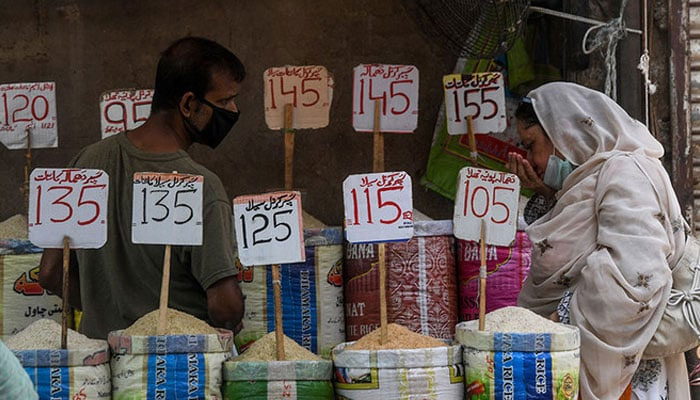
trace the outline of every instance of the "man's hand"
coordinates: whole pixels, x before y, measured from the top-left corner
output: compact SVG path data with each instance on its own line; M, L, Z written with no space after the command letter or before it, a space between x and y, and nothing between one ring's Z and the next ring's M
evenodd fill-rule
M245 308L243 295L238 283L236 275L218 280L206 290L208 307L208 313L212 323L216 326L231 330L237 333L242 327L242 320Z
M508 160L505 166L512 173L517 175L521 182L521 186L528 189L531 189L543 195L548 198L552 198L556 192L555 190L546 185L534 170L531 164L519 154L511 152L512 153L508 153Z
M39 278L39 282L42 288L63 298L62 290L63 272L63 249L44 249L40 263ZM75 251L70 251L69 282L69 304L78 309L82 309L80 293L80 283L77 259Z

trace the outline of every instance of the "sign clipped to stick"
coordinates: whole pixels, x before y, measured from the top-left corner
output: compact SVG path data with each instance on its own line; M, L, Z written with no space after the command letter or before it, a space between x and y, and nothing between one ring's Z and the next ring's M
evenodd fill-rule
M16 83L0 85L0 141L9 149L24 149L27 144L27 130L31 132L31 148L54 148L58 146L56 100L56 86L54 82L41 82L39 83Z
M33 170L30 176L30 196L28 217L29 240L37 246L44 248L63 248L64 235L69 237L71 248L101 248L107 240L107 212L109 179L107 173L101 170L89 169L38 169Z
M405 172L385 172L368 174L351 175L346 178L343 184L343 192L345 216L346 238L350 243L376 242L409 240L413 235L413 209L411 176Z
M100 97L100 110L102 139L121 132L134 129L142 125L147 119L150 114L154 90L152 89L119 89L102 93Z
M265 120L269 129L300 129L321 128L329 125L329 114L332 95L332 81L325 66L286 66L269 68L264 73L264 92ZM293 126L284 126L285 120L285 104L291 104L294 109L294 117Z
M447 126L449 135L460 135L468 133L468 117L472 119L474 133L479 134L505 131L507 124L504 82L502 74L497 72L459 75L459 73L443 76L443 87L445 95L445 112L447 119Z
M305 256L301 204L301 193L294 191L286 191L236 197L233 202L233 211L239 258L243 266L305 262Z
M419 72L416 66L408 65L362 64L353 68L353 127L356 131L365 132L374 132L376 125L374 118L374 109L375 101L381 101L381 114L379 123L382 132L411 133L416 129L418 118L418 104Z
M139 172L134 174L133 187L132 232L132 242L138 244L191 245L202 245L203 176L173 173L161 173Z

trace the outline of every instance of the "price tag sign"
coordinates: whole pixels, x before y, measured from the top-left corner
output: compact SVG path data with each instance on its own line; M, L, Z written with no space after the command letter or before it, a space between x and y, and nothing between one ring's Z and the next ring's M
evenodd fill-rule
M37 169L32 171L30 178L30 201L28 213L29 240L38 247L47 248L63 248L63 236L69 236L71 248L101 248L107 239L108 184L110 179L105 171L93 169Z
M139 244L201 245L203 236L202 230L203 218L202 210L203 196L203 176L186 174L141 172L134 174L133 183L132 234L132 243Z
M233 209L239 258L242 265L247 266L305 262L305 253L302 217L301 196L299 192L293 191L288 191L236 197L233 201Z
M374 132L374 105L376 100L381 100L380 130L383 132L410 133L416 129L418 118L419 72L417 67L409 65L361 64L353 69L353 127L356 131L367 132Z
M291 103L294 107L293 120L293 129L323 128L329 124L329 116L332 82L325 67L321 66L287 66L268 68L264 74L264 87L265 121L270 129L281 129L284 125L284 106Z
M9 149L27 149L27 129L31 129L31 148L54 148L58 146L56 102L56 86L54 82L43 82L39 83L17 83L0 85L0 141Z
M150 89L124 89L105 92L100 96L100 108L102 139L124 131L135 129L144 123L150 114L154 90Z
M484 220L486 225L485 240L487 244L501 246L510 246L515 237L517 221L520 182L517 176L509 173L470 167L466 167L460 170L454 211L454 234L457 238L465 240L479 241L481 236L481 221Z
M380 173L353 175L347 177L343 184L346 238L350 243L358 243L396 241L408 240L413 237L413 217L412 186L410 174L404 172L388 172Z
M471 115L475 134L481 133L500 132L504 131L507 125L504 80L501 73L494 72L492 73L479 73L462 75L456 74L443 76L443 83L448 130L449 135L460 135L468 133L467 117Z

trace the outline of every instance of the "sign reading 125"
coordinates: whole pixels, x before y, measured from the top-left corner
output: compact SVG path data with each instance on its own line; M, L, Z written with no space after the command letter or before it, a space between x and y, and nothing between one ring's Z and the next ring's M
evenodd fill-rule
M465 167L459 172L458 184L454 212L454 234L458 239L480 241L482 219L486 225L485 239L487 244L502 246L509 246L515 237L520 185L518 177L510 173L470 167Z
M408 240L413 236L413 213L411 177L405 172L387 172L370 174L350 175L343 183L346 237L349 242L354 243Z
M185 174L140 172L134 174L133 187L132 232L132 243L144 244L201 245L203 237L202 228L203 176Z
M100 248L107 241L107 219L108 189L109 177L105 171L92 169L37 169L33 171L30 177L30 200L28 217L29 223L29 239L34 245L45 248L63 248L63 236L69 236L71 248Z
M301 196L299 192L289 191L235 197L233 207L238 253L241 264L246 266L304 262L305 256L301 203Z

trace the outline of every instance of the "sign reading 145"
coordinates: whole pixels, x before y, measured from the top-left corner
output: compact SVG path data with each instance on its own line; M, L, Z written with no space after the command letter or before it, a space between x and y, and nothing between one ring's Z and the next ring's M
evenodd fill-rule
M299 192L275 192L257 195L239 196L234 199L233 206L236 236L239 256L242 265L246 266L304 262L305 256L303 229L301 219L301 196Z
M352 243L409 240L413 235L413 213L411 177L405 172L389 172L348 176L343 184L343 188L345 215L345 223L347 240Z
M142 172L134 174L133 187L132 232L132 242L142 244L202 245L202 227L203 176L172 173L156 173Z

